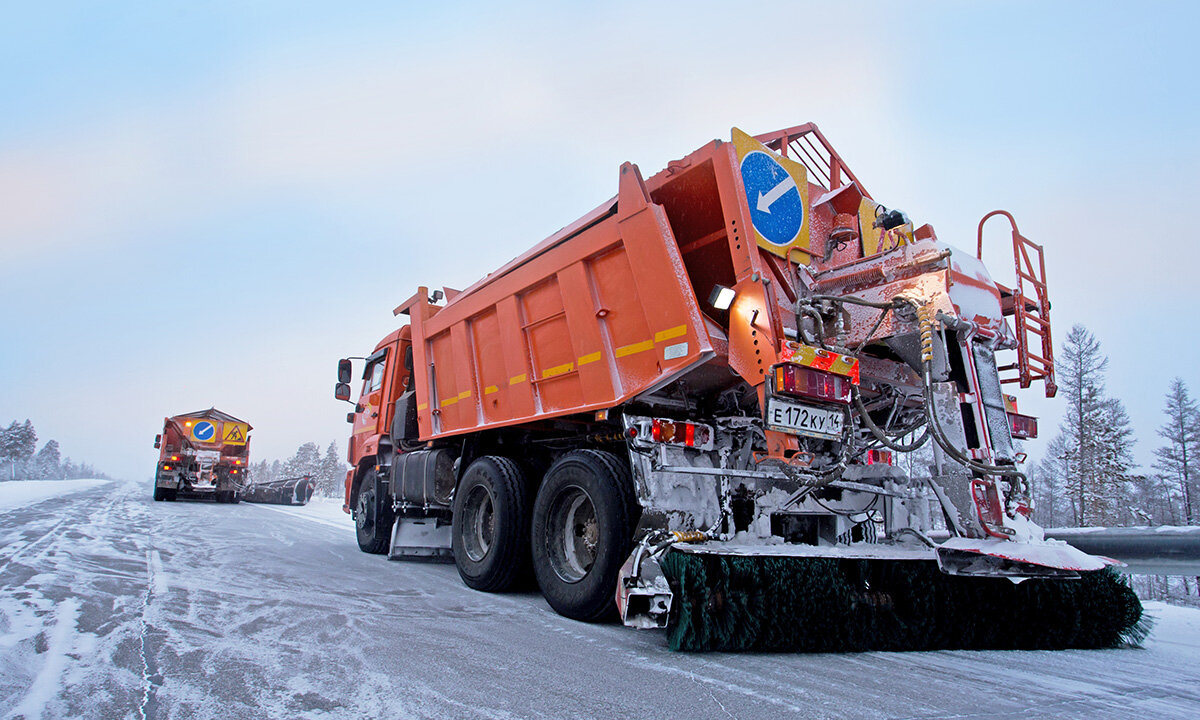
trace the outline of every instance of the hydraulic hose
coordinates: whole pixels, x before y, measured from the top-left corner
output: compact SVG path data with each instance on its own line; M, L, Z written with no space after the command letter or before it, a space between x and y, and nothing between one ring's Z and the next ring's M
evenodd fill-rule
M896 452L912 452L920 448L928 441L930 434L929 424L925 423L925 430L917 439L907 444L896 441L887 435L872 419L862 400L858 389L854 386L852 394L853 400L863 422L876 440L886 447Z
M982 473L1017 478L1022 485L1027 484L1026 476L1014 467L992 465L973 460L960 450L945 436L937 416L932 377L933 343L934 324L932 311L927 305L918 309L918 316L920 323L921 347L921 356L923 371L925 407L928 423L928 427L934 440L951 458L970 469Z

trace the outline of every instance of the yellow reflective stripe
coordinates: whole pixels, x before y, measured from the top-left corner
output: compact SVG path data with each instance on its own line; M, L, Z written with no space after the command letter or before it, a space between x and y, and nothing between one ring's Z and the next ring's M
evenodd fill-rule
M487 386L485 389L485 395L489 395L498 392L498 387L493 385L494 386Z
M653 349L653 343L650 339L645 341L616 348L615 354L618 358Z
M426 403L422 403L417 406L418 411L422 411L427 409L428 408L428 404Z
M514 385L519 383L526 382L527 378L526 374L521 374L516 376L511 377L509 383L510 385Z
M578 360L578 366L582 366L597 361L601 359L601 353L598 351L579 357Z
M567 363L565 364L546 369L542 374L542 378L548 378L564 374L570 372L574 369L574 363Z
M451 397L441 401L440 405L443 407L449 406L454 404L458 402L458 397Z
M686 325L681 325L676 327L655 333L654 343L660 343L670 339L686 335L687 331Z
M470 398L472 394L470 390L459 393L458 398L460 400L464 400Z

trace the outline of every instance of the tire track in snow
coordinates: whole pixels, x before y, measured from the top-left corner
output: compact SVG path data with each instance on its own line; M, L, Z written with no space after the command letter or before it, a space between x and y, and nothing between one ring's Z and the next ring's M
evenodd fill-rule
M35 546L42 543L47 540L57 537L57 531L69 518L64 517L48 529L45 533L21 546L4 559L4 564L0 566L0 570L19 559L28 551Z
M21 717L25 720L40 720L47 704L59 693L60 681L68 660L68 652L72 649L76 623L80 608L79 600L69 597L58 604L54 628L49 633L48 644L42 669L37 673L26 696L9 714L9 718Z
M144 720L148 717L147 711L156 699L156 678L158 674L156 663L152 663L152 654L149 650L147 640L152 627L148 618L154 598L162 599L170 589L158 549L151 549L146 552L147 574L147 587L141 610L139 641L142 666L142 691L138 709L138 717Z

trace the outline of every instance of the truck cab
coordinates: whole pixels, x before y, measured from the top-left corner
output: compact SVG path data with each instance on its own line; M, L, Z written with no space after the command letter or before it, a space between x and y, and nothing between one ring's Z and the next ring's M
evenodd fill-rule
M395 434L393 426L399 403L402 424L405 420L405 404L402 400L406 392L412 397L411 382L412 353L409 326L404 326L383 339L364 360L359 395L353 411L347 414L347 422L351 424L351 434L348 444L347 459L352 468L346 473L343 511L350 513L355 506L361 481L376 465L386 464L395 450L393 446L405 433ZM349 359L339 362L339 375L334 397L350 401L352 390L353 368ZM415 430L411 436L415 441Z

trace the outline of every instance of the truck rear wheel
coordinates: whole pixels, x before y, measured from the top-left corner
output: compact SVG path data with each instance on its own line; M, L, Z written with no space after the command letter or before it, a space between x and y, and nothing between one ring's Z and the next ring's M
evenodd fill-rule
M164 501L165 493L164 489L156 486L153 492L153 497L154 501Z
M456 565L463 582L473 589L489 592L506 591L529 572L529 491L525 475L513 461L499 456L484 456L477 459L468 467L454 496L452 546Z
M592 623L615 615L615 594L618 571L631 550L637 508L628 469L614 454L593 450L577 450L560 457L547 472L534 504L532 527L532 553L535 576L546 600L560 615Z
M388 552L390 537L394 514L386 498L378 498L375 487L375 472L367 472L361 481L354 515L358 545L363 552L374 554L383 554Z

